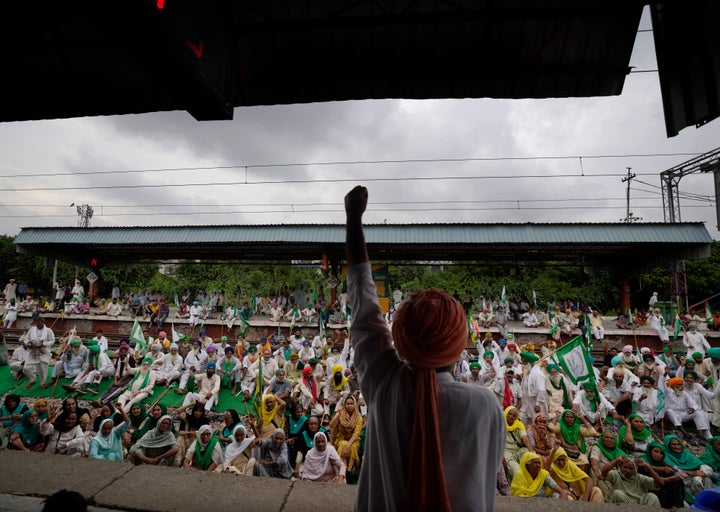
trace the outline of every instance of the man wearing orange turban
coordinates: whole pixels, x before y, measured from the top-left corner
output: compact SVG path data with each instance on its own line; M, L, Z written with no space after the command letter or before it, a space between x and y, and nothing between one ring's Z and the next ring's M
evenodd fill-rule
M697 429L699 434L707 440L711 437L709 429L709 421L708 416L698 403L692 398L691 394L684 392L683 379L675 377L668 380L667 385L673 390L666 393L665 414L665 419L674 425L676 429L683 431L682 424L689 420L693 420Z
M491 391L481 386L471 386L453 380L451 371L468 342L467 318L460 303L444 291L433 289L423 291L406 298L394 316L391 334L378 302L363 232L362 219L367 203L367 189L357 186L345 198L347 218L347 279L353 318L351 332L360 387L368 407L367 434L355 506L355 510L430 510L447 512L451 510L493 510L496 474L504 450L505 432L502 414Z

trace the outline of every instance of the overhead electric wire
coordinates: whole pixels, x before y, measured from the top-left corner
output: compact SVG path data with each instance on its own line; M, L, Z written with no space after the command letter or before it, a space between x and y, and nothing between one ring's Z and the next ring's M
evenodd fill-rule
M241 164L206 166L190 166L93 171L80 171L68 173L54 172L29 173L0 175L0 178L62 177L71 176L104 175L122 174L172 172L205 170L256 169L299 167L372 165L395 164L440 163L462 163L481 162L551 160L576 160L631 158L683 157L696 157L702 153L677 152L679 153L649 153L606 155L571 155L512 157L452 157L430 158L365 160L298 162L255 164Z
M171 216L232 215L254 215L276 213L289 214L322 213L345 213L344 207L333 209L318 209L296 210L289 209L256 211L201 211L179 212L136 212L96 215L92 218L136 216ZM545 210L561 211L566 210L589 210L588 206L569 206L565 205L553 207L526 207L521 205L514 207L472 208L406 208L402 209L380 208L369 208L365 211L372 212L414 213L423 212L454 211L464 212L479 211L513 211L524 210L528 211ZM67 214L33 215L0 215L0 218L76 218L76 216ZM625 211L623 206L593 206L591 210L612 210ZM683 208L710 208L712 205L687 205ZM640 206L643 209L663 209L661 205Z
M504 199L486 200L470 199L466 200L456 199L450 200L424 201L423 200L411 201L398 201L374 202L371 204L380 205L421 204L453 204L476 203L480 204L493 203L541 202L557 202L557 199ZM248 203L244 202L226 203L214 203L201 205L205 207L211 207L246 206L276 206L278 201L270 203ZM576 198L563 198L563 202L574 201L626 201L626 199L621 197L578 197ZM29 205L25 203L21 204L6 204L0 205L6 207L31 208L45 207L50 208L68 208L68 205ZM156 207L178 207L199 206L185 203L155 203L143 206L144 209ZM95 208L138 208L133 204L100 204ZM341 205L341 203L310 202L304 203L291 202L295 206L311 206L334 205ZM637 197L633 200L656 200L656 197Z
M24 192L80 190L105 190L138 189L174 188L191 187L228 186L286 185L310 183L314 184L323 183L393 182L412 181L447 181L478 180L531 179L582 178L593 178L624 177L627 173L604 173L590 174L565 173L561 174L533 175L500 175L478 176L408 176L402 177L348 178L317 178L278 180L215 182L144 184L125 185L121 184L109 185L46 187L8 188L0 190L0 192Z

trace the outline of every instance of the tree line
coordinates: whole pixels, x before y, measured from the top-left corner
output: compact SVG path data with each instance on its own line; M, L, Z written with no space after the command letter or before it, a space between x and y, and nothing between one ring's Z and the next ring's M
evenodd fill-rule
M674 266L659 266L625 276L617 267L590 271L582 266L566 262L523 263L478 261L478 262L433 266L408 262L389 262L388 291L400 289L404 292L437 287L461 297L468 293L474 296L499 299L504 286L508 298L513 297L545 309L547 302L570 300L588 305L605 313L617 311L619 301L621 277L630 278L632 306L644 310L653 291L658 291L662 300L671 300L675 281ZM101 296L109 296L112 286L118 285L122 293L150 290L162 293L171 301L186 290L223 291L227 297L275 295L285 288L304 286L308 298L312 297L315 289L330 297L329 276L317 266L279 265L241 265L231 262L202 262L171 265L172 271L162 274L157 263L115 266L100 269ZM19 283L26 283L36 296L49 296L52 288L53 262L45 258L16 253L11 236L0 236L0 287L13 278ZM720 242L713 241L709 258L685 262L689 304L699 302L720 291ZM87 285L85 277L91 270L59 261L58 278L71 283L76 275Z

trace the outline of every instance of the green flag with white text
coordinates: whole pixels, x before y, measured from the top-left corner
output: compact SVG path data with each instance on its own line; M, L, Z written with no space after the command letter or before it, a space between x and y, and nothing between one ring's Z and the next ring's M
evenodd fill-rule
M141 327L137 319L135 319L131 332L129 337L130 341L135 343L135 349L140 355L144 354L147 348L147 343L145 338Z
M589 353L583 341L583 337L579 335L574 338L564 345L557 349L553 357L556 360L572 383L576 384L588 381L595 382L595 376L593 368L589 358Z

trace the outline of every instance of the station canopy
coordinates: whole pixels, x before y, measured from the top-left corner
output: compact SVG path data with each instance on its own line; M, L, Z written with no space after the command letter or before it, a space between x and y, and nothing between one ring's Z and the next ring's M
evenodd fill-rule
M667 260L704 258L709 256L712 239L703 223L635 223L507 224L383 224L365 226L365 235L371 260L386 262L416 261L470 262L474 261L565 262L592 266L639 268ZM105 267L115 265L161 261L225 260L229 261L267 263L327 260L331 265L344 260L345 225L293 224L287 225L231 225L140 227L69 227L23 228L14 240L18 252L58 259L88 267Z
M3 14L3 94L0 98L0 121L12 121L185 110L199 120L233 119L234 107L384 98L552 98L621 95L644 6L649 5L667 132L671 137L687 126L700 125L720 116L720 39L715 35L720 6L716 0L671 1L613 0L405 0L105 0L74 0L70 2L44 0L14 3Z

